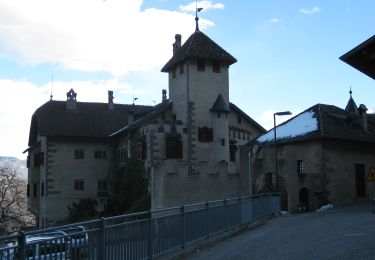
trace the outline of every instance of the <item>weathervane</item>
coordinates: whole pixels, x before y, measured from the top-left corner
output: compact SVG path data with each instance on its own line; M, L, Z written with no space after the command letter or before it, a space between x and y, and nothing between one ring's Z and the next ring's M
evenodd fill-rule
M198 23L199 19L198 16L198 12L199 12L204 8L198 8L197 5L197 0L196 2L196 15L195 19L196 23L196 31L199 31L199 27Z

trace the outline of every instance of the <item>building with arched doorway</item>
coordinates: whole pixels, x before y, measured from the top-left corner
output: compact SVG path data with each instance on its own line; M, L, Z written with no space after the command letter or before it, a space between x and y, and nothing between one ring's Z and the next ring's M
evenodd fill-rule
M330 202L335 205L352 202L359 198L373 198L375 194L375 114L367 114L367 107L362 104L357 107L350 90L350 97L345 109L331 105L317 104L300 113L277 127L276 148L275 148L274 129L272 129L249 144L251 172L254 192L265 191L279 191L282 196L282 207L289 211L312 211ZM278 175L275 174L275 149L277 150ZM244 171L242 175L248 175Z

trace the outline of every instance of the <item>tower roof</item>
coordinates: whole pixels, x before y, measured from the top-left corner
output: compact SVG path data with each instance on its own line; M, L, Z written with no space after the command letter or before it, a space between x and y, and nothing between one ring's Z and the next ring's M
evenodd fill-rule
M351 112L358 113L358 108L355 102L352 97L352 92L350 89L349 94L350 92L350 97L348 101L347 105L345 109L346 111Z
M220 94L219 94L215 102L210 110L210 111L215 112L220 112L229 113L230 111L222 95Z
M161 71L164 72L168 72L172 67L181 62L189 58L202 58L215 60L227 62L230 65L238 61L235 58L207 36L202 32L198 30L194 32L180 48L176 52L173 56L164 66Z

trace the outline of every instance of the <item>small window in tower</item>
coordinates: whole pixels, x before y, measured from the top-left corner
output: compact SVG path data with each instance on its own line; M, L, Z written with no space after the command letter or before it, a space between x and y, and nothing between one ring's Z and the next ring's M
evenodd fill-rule
M81 180L74 180L74 190L84 190L84 180L80 179Z
M217 115L218 118L221 118L221 114L219 112Z
M179 70L180 70L180 74L183 74L184 72L184 63L180 63Z
M304 169L304 165L303 160L297 160L297 171L298 175L301 175L303 173Z
M84 159L84 150L75 150L75 159Z
M213 130L212 128L204 127L198 127L198 141L203 142L212 142L213 140Z
M205 71L205 60L203 59L197 59L197 71Z
M220 73L220 61L216 60L215 59L212 63L212 68L214 73Z

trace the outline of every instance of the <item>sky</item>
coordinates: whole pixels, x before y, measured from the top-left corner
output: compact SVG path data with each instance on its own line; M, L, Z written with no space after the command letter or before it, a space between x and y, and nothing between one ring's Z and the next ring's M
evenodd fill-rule
M114 103L132 103L135 96L136 104L151 105L161 102L161 91L168 88L167 74L159 71L172 55L172 45L175 33L181 33L183 42L195 31L195 2L190 0L25 0L0 0L0 156L14 156L23 160L27 155L22 153L27 147L30 123L33 112L50 99L51 91L54 100L66 100L66 94L72 87L77 93L77 100L85 102L107 102L107 91L114 90ZM375 81L341 61L339 57L373 35L375 0L259 0L241 1L220 0L216 1L198 1L197 6L204 8L199 14L199 29L239 60L230 67L230 101L234 103L265 128L273 128L273 112L290 111L295 115L318 103L329 104L344 108L349 98L349 87L353 92L353 97L357 104L365 104L371 113L375 110ZM277 118L277 124L289 118L284 116Z

